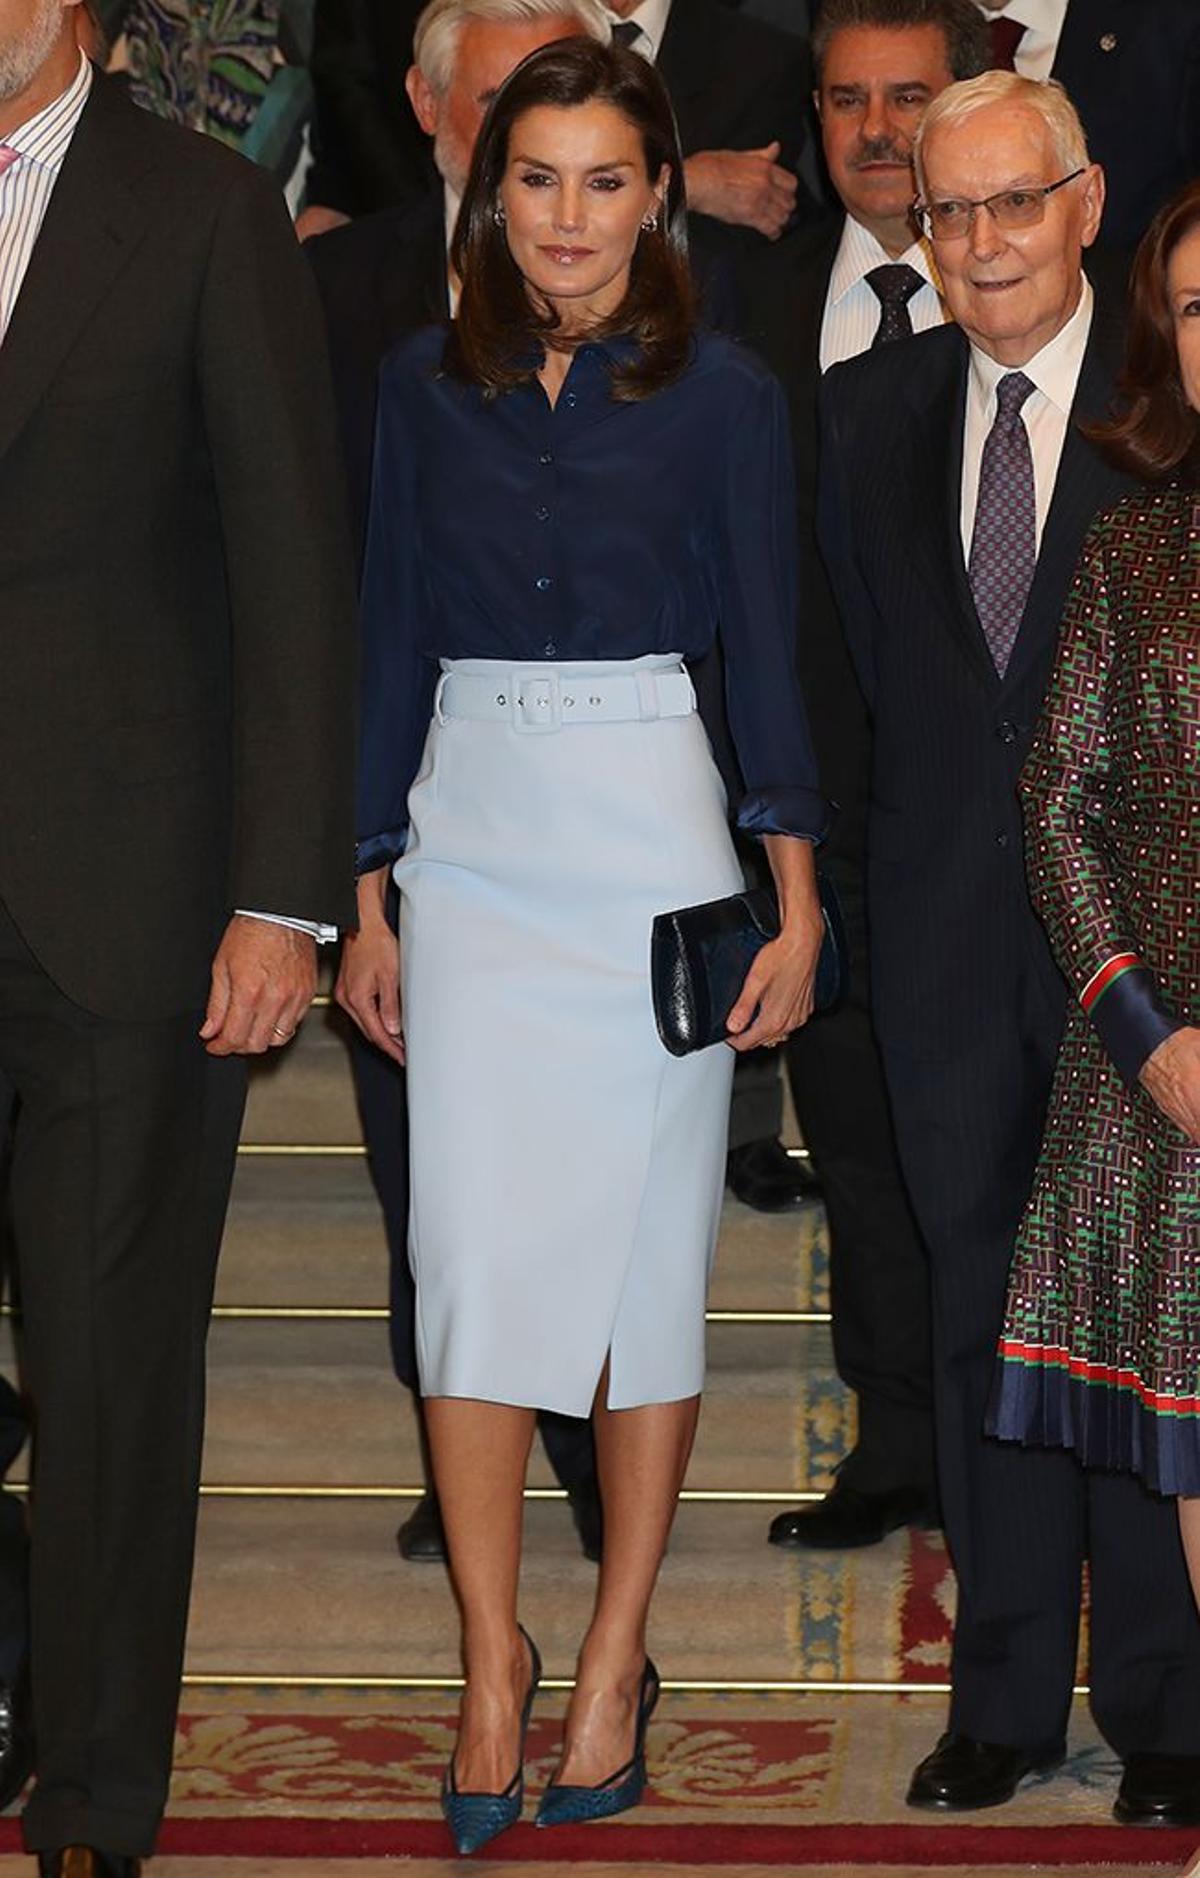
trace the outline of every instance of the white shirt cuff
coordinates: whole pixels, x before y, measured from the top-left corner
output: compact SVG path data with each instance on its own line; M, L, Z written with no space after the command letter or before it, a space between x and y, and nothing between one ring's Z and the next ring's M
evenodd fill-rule
M335 942L338 936L338 928L334 925L246 909L239 908L235 910L239 916L252 918L279 925L310 935L319 944L326 944Z

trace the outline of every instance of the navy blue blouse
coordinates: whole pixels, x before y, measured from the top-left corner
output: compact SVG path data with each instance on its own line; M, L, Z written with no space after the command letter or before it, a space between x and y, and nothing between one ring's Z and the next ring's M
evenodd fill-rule
M408 797L428 730L439 658L491 658L525 667L539 662L626 659L667 652L700 659L719 633L724 653L729 723L747 791L736 813L741 829L821 839L828 823L796 673L796 512L784 398L777 382L754 357L723 338L702 337L692 364L676 383L642 402L620 403L610 396L610 363L630 342L581 347L553 409L537 381L494 399L439 372L445 329L429 327L401 344L382 365L371 508L363 583L363 644L358 868L367 872L398 856L405 842Z

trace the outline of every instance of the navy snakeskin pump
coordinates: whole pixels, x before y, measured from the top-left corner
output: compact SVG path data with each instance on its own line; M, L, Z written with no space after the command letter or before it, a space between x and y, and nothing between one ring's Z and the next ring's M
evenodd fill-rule
M646 1768L645 1745L647 1728L660 1694L660 1678L653 1662L647 1658L641 1681L633 1754L630 1760L598 1786L590 1787L551 1784L544 1793L537 1812L536 1823L539 1827L582 1823L610 1817L636 1806L642 1798L646 1787Z
M441 1797L442 1812L453 1838L457 1855L467 1856L477 1851L519 1820L524 1801L524 1749L533 1705L542 1676L542 1661L536 1645L523 1627L519 1627L530 1653L530 1682L522 1712L520 1753L516 1772L506 1788L500 1793L460 1792L457 1786L453 1756L446 1770Z

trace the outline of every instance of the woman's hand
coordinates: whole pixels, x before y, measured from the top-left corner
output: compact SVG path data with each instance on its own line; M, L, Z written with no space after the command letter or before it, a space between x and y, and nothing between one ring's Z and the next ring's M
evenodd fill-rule
M1140 1073L1140 1080L1160 1111L1188 1137L1192 1144L1200 1146L1200 1028L1184 1027L1168 1036L1151 1054Z
M405 1055L399 987L399 944L385 917L383 907L389 869L385 867L361 878L358 885L359 931L344 936L339 973L334 994L339 1005L348 1012L368 1040L397 1063L404 1065Z
M763 947L750 968L737 1002L727 1018L728 1042L739 1053L782 1043L793 1031L803 1025L812 1013L815 977L824 931L811 842L790 836L768 836L764 842L778 891L782 921L780 936Z

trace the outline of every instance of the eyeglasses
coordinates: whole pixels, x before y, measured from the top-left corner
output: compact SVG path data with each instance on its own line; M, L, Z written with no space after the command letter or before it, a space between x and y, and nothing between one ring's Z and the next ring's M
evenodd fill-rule
M1085 173L1083 167L1051 184L1010 189L979 200L952 198L914 204L914 214L922 233L935 242L958 239L968 234L979 210L986 209L998 227L1007 230L1034 226L1043 222L1047 197Z

